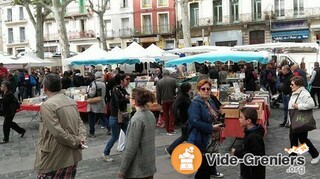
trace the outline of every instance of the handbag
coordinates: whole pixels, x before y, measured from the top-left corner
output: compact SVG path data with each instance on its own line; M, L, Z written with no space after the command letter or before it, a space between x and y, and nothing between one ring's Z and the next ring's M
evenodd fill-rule
M303 110L293 109L289 109L289 114L291 122L291 128L293 133L298 133L310 131L316 129L316 124L315 120L313 116L313 110ZM299 96L301 92L300 92L295 102L296 103Z
M129 121L129 112L123 112L118 109L117 120L118 118L118 123L124 123L128 121Z
M220 133L216 131L214 131L211 136L212 137L209 144L208 145L206 151L208 153L219 153L219 148L220 144L219 141L220 137Z

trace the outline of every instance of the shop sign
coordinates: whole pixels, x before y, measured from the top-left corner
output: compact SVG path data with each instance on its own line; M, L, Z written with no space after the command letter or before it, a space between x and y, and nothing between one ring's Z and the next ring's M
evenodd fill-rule
M272 30L278 30L282 29L280 30L287 29L297 29L308 28L308 26L305 21L292 21L288 22L276 22L272 23Z
M293 35L289 36L282 36L272 37L273 40L293 40L308 39L309 37L309 35Z

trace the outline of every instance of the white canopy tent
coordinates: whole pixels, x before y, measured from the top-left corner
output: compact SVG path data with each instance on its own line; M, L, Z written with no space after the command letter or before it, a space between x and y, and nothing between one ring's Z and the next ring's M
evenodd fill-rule
M150 45L150 46L145 49L147 53L147 56L151 57L164 61L166 61L179 58L179 57L180 56L169 53L166 53L164 50L153 44Z
M168 53L205 53L215 51L227 51L231 49L231 47L221 46L198 46L194 47L187 47L179 49L175 49L166 51Z
M78 55L65 59L63 62L64 65L69 65L74 61L88 61L93 60L102 59L108 56L108 52L98 47L100 46L97 45L93 45L91 46L83 52L78 54Z
M146 49L145 49L137 43L136 42L132 42L128 47L124 49L122 54L123 54L124 57L132 59L139 59L141 63L142 62L155 62L155 58L153 57L149 57Z
M16 64L29 65L27 66L32 67L49 66L55 66L56 64L55 62L47 60L44 60L38 57L32 52L27 52L24 56L16 60L15 59L13 63L10 64Z
M271 51L275 49L282 49L285 51L304 52L312 52L310 53L318 52L319 46L317 43L303 43L285 42L280 42L278 43L269 43L263 44L245 45L241 45L233 47L232 46L232 50L239 51Z

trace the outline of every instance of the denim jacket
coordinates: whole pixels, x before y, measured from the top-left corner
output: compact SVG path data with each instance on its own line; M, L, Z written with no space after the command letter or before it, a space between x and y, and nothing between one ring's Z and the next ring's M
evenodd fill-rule
M208 144L209 144L211 137L212 132L213 134L213 128L212 124L213 122L213 118L209 111L207 106L204 101L199 97L201 96L196 96L192 102L188 110L188 116L189 114L188 123L191 125L188 125L189 130L191 130L188 138L188 142L192 143L198 147L202 152L205 152ZM209 97L209 104L217 111L219 110L218 109L212 100Z

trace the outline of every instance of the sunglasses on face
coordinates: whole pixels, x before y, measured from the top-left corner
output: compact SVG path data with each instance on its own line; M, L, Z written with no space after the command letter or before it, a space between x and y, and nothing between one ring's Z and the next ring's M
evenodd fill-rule
M201 89L201 91L210 91L212 89L208 87L204 87L199 89Z

